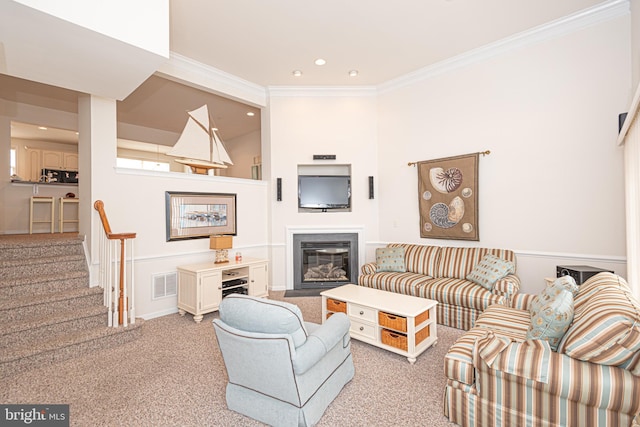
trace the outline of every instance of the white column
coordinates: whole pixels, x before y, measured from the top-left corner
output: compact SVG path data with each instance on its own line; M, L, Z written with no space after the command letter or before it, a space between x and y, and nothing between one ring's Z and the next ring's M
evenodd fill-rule
M6 116L0 116L0 171L3 171L5 175L0 178L0 206L2 206L0 209L0 234L6 233L6 209L10 204L5 199L5 188L11 185L9 172L10 166L11 133L10 125L12 121Z
M79 161L79 193L80 203L79 207L80 233L87 237L86 245L90 255L90 262L91 284L95 285L99 275L94 270L93 266L99 262L99 241L97 237L102 231L102 226L93 207L94 200L103 199L108 195L108 187L113 178L117 151L117 131L116 100L103 98L92 95L80 95L78 102L78 119L79 141L78 147Z

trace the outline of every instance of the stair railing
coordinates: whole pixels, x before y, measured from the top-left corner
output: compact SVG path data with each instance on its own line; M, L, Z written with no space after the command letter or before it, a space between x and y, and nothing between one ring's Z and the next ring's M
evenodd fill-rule
M122 325L126 327L128 323L135 324L134 280L133 243L137 233L112 233L104 208L104 204L100 199L94 202L94 208L98 212L104 231L100 236L99 249L99 277L100 285L104 290L104 304L109 308L108 327L116 327ZM127 262L127 240L129 244L128 275L126 266Z

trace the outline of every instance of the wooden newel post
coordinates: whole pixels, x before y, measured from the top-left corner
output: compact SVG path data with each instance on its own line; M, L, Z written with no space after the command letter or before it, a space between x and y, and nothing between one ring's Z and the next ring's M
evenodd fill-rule
M136 233L112 233L108 220L104 211L104 205L101 200L97 200L94 204L94 208L98 211L107 239L112 240L120 240L120 258L119 279L118 320L119 324L124 324L124 313L128 303L128 299L125 295L125 288L124 284L125 276L125 243L126 239L132 239L136 237Z

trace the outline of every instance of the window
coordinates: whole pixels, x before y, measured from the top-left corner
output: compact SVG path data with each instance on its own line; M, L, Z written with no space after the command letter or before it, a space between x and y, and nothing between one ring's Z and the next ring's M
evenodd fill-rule
M15 148L11 148L10 153L10 176L12 176L16 174L17 161L16 160L16 150Z
M165 162L152 161L142 160L123 158L117 158L117 167L127 168L148 170L157 171L170 171L170 167L169 163Z

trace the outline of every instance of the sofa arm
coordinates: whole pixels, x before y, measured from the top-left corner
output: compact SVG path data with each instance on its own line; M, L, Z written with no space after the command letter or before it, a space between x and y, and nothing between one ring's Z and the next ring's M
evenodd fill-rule
M475 366L486 364L491 369L546 384L549 380L549 359L552 352L548 342L544 340L513 341L507 337L497 335L492 332L488 332L483 336L478 338L475 344L473 358Z
M636 415L640 409L640 399L631 399L627 396L637 396L640 391L640 378L628 371L618 367L601 365L577 360L550 350L547 342L537 340L517 341L489 332L476 340L473 352L473 364L476 371L476 384L479 395L498 389L509 390L516 394L540 393L590 406ZM599 384L600 387L585 387L585 384Z
M301 374L305 372L313 366L319 361L332 349L338 344L344 347L349 346L349 336L350 322L347 316L343 313L334 313L333 315L311 333L310 333L305 342L296 349L292 362L295 374Z
M519 293L512 298L511 303L511 307L516 309L528 311L531 303L537 295L533 294Z
M506 297L505 305L511 306L511 302L515 295L519 292L520 286L520 280L518 276L514 274L509 274L503 278L496 281L492 290L493 294Z
M362 275L373 274L377 272L377 265L375 262L371 262L363 265L362 265L361 269L361 273Z

